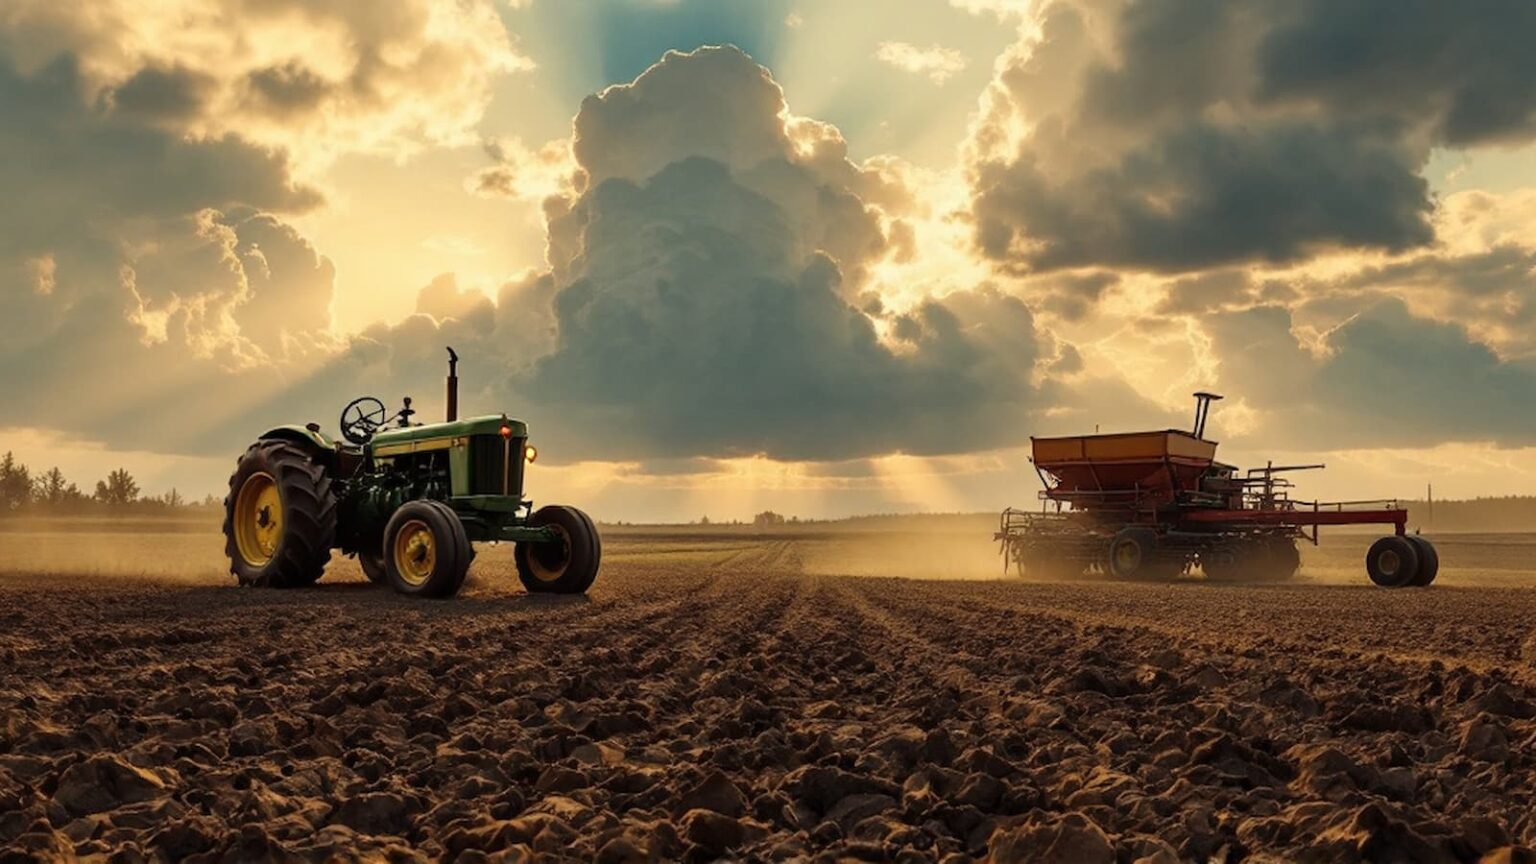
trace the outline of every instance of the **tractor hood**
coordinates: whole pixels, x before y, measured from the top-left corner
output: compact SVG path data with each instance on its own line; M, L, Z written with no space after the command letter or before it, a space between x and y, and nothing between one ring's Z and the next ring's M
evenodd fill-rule
M447 438L480 435L500 435L500 430L504 425L510 429L510 438L527 438L527 428L524 422L499 415L485 415L451 422L435 423L409 427L383 430L375 434L370 443L375 447Z

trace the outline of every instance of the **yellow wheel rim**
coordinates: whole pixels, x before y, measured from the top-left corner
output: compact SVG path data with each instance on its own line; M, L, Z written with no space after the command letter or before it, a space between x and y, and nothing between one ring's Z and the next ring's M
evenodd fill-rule
M564 574L570 563L570 538L564 528L558 525L548 525L560 538L558 544L554 543L535 544L527 557L534 577L543 582L552 582L557 580ZM558 566L551 567L544 559L540 552L559 548Z
M1132 543L1127 542L1120 545L1116 550L1116 562L1121 570L1127 570L1134 569L1140 561L1140 550Z
M246 563L259 568L271 561L282 538L284 519L281 498L276 481L269 473L261 472L249 476L241 486L237 496L233 518L237 550Z
M403 525L397 533L394 545L394 560L401 579L411 586L421 586L429 579L435 568L435 536L429 527L421 520L410 520Z

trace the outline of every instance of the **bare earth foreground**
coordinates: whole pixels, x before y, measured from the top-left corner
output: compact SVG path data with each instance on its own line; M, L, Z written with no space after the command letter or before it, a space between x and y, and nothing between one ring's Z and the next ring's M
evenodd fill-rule
M613 861L742 859L1155 861L1220 860L1522 861L1536 840L1536 593L1513 578L1480 583L1450 567L1430 591L1377 591L1359 583L1229 587L1192 581L1162 585L856 577L859 540L832 537L612 536L591 598L541 599L520 593L504 549L483 548L467 594L452 602L407 601L364 585L346 561L317 589L293 592L235 590L217 575L217 542L197 534L198 559L168 580L116 573L109 559L80 576L16 566L48 538L0 537L0 727L0 859L95 857L114 860L516 860L545 856Z

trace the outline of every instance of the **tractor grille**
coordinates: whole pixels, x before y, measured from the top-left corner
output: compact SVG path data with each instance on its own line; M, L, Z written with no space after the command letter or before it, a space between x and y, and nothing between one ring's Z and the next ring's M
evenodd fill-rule
M503 479L506 468L506 453L510 450L510 471L506 476L505 494L519 498L522 492L524 463L523 454L526 438L511 438L509 449L505 438L491 435L478 435L471 438L469 448L470 473L468 495L500 495L504 493Z

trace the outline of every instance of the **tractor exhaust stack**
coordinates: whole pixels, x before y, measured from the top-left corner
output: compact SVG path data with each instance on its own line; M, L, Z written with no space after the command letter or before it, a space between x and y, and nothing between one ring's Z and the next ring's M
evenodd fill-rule
M446 422L452 422L457 419L458 407L458 378L456 372L458 357L452 347L447 347L449 358L449 369L446 381Z

